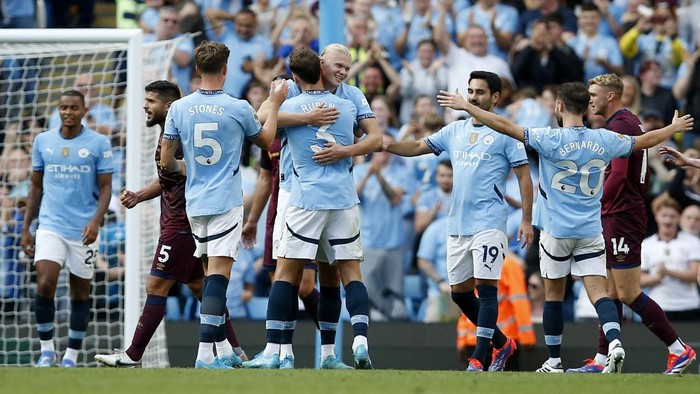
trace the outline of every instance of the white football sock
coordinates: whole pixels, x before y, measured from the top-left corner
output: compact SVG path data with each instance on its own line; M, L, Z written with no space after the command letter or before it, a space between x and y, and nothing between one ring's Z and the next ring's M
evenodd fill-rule
M356 336L355 335L352 346L353 353L357 351L358 346L363 345L364 345L367 350L369 350L368 348L368 344L367 337L360 335Z
M280 353L280 344L268 343L267 344L263 352L264 356L269 357L271 357L277 354L278 356Z
M213 343L206 343L200 342L198 348L197 359L205 363L210 364L214 362Z

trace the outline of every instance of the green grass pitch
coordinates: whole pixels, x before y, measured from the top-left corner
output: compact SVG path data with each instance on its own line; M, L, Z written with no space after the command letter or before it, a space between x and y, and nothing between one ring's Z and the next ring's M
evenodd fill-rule
M35 394L58 393L118 393L122 394L155 393L179 394L222 393L272 393L279 394L346 393L363 394L376 393L389 394L394 393L409 394L432 393L514 393L555 393L559 394L580 393L694 393L700 386L700 375L666 376L658 374L580 375L567 374L547 375L532 372L472 373L461 371L409 371L387 370L361 371L325 371L306 369L283 371L245 370L219 371L187 369L131 369L79 368L74 370L25 368L9 368L0 368L0 393L14 394L29 393Z

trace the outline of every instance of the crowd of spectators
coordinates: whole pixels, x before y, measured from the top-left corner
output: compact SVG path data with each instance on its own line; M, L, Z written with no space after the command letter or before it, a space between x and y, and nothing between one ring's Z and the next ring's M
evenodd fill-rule
M700 1L692 0L470 0L349 0L345 2L345 40L354 61L346 82L363 90L388 140L421 139L467 114L440 109L434 97L441 90L465 92L470 71L485 70L499 74L505 86L496 110L519 124L536 127L557 125L553 115L556 84L587 80L601 73L617 73L625 83L623 104L639 116L648 131L670 123L675 110L700 116ZM452 185L452 168L445 157L426 156L406 159L387 153L357 158L354 174L361 193L362 242L367 256L362 268L371 298L373 320L446 321L459 317L450 307L444 249L445 227L443 220L449 209L452 188L470 185ZM178 39L170 73L185 95L199 87L192 60L194 46L205 39L224 43L231 49L225 93L249 101L256 109L266 97L270 80L287 73L288 56L295 47L308 47L319 52L318 1L305 0L116 0L116 27L124 28L141 27L147 41ZM700 261L686 252L687 261L660 262L655 258L669 230L658 220L663 213L677 213L673 230L697 244L700 226L700 170L674 168L654 149L649 151L649 225L642 266L647 273L643 281L659 304L683 298L692 312L670 316L700 318L698 288L689 275L676 275L672 272L696 269ZM2 278L0 295L8 298L29 269L17 248L23 201L27 194L31 141L37 133L57 125L52 113L5 125L2 155L0 198ZM522 269L517 274L530 299L533 321L541 319L543 296L536 251L524 252L514 240L521 215L517 179L512 176L505 195L510 206L509 225L513 261ZM253 313L244 306L248 300L267 296L267 275L260 271L261 247L243 252L232 273L229 306L233 318L246 318ZM74 86L84 91L90 104L89 125L115 139L115 153L123 153L123 111L92 101L95 83L90 75L78 75ZM123 265L123 209L115 202L103 233L107 278L119 279ZM56 1L46 0L47 26L88 26L95 1L77 0L68 17L57 10ZM2 27L36 27L34 1L0 0L4 5ZM253 193L260 152L251 147L244 155L246 194ZM190 296L180 294L169 310L169 318L194 318L197 309ZM700 149L700 121L693 131L666 144L679 147L692 156ZM585 318L585 309L574 302L580 291L573 279L566 309L569 320ZM605 127L607 120L590 114L588 121L592 127ZM124 175L119 169L113 189L118 194L124 187ZM532 181L537 182L537 156L531 156ZM394 191L386 193L385 183ZM673 288L669 294L661 286Z

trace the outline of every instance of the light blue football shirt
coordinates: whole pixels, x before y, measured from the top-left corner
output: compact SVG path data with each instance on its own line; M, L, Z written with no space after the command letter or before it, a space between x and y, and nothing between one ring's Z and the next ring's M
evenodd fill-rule
M114 169L111 145L107 137L84 127L78 135L70 139L65 139L57 128L38 134L34 142L32 156L32 167L34 171L43 172L43 193L39 213L39 229L52 231L70 240L82 240L83 229L96 213L99 194L98 175L112 173Z
M354 86L351 86L345 83L341 83L333 94L343 99L351 101L356 106L356 123L357 123L366 118L374 118L375 116L366 98L360 89ZM287 80L288 90L287 99L297 96L301 93L301 88L292 80Z
M452 198L451 193L447 193L441 190L436 184L422 190L416 202L416 211L431 211L439 200L441 204L439 211L437 212L436 219L446 217L449 213Z
M333 94L337 97L351 101L355 105L356 111L356 115L355 122L353 127L357 127L360 121L367 118L374 118L375 116L367 100L361 90L356 87L341 83ZM285 141L283 136L282 145L282 149L280 155L280 161L279 165L280 171L280 189L287 191L291 191L291 185L290 181L292 176L292 159L286 147ZM292 80L287 80L288 91L287 95L287 99L295 97L302 93L301 88Z
M392 205L382 188L376 176L372 175L368 179L360 197L361 201L360 208L361 241L364 248L385 249L395 249L403 246L406 238L406 231L404 225L404 204ZM388 165L381 170L382 176L392 188L399 188L405 193L407 184L410 184L411 173L408 167L404 165L398 157L391 157ZM365 162L357 166L354 170L354 177L356 182L360 182L365 176L371 163Z
M220 90L208 91L201 89L175 102L171 106L166 119L164 138L181 140L187 171L187 178L185 195L187 202L187 214L191 217L221 214L243 204L242 185L239 169L244 138L254 139L261 134L262 128L254 111L248 102L234 98Z
M499 31L506 32L514 34L518 33L518 27L519 17L517 9L507 5L496 3L491 10L487 11L483 10L481 5L476 4L458 13L456 20L458 34L465 32L470 26L470 17L472 14L476 25L480 26L486 33L488 44L488 52L507 61L508 59L508 52L503 50L496 42L495 36L493 32L492 24L494 24ZM495 10L495 16L492 23L491 14Z
M540 155L539 170L539 195L534 225L556 238L584 238L595 237L602 234L600 197L601 198L605 169L612 158L628 156L634 147L634 140L631 136L615 133L605 129L591 129L581 126L562 128L525 128L525 145L537 151Z
M284 128L288 140L287 148L291 155L293 166L291 178L292 182L290 205L307 210L328 210L347 209L359 204L352 173L352 159L348 158L326 165L319 164L312 159L314 153L322 150L327 142L331 142L346 146L354 143L353 125L356 117L356 109L352 102L341 98L325 90L310 90L292 98L287 99L280 108L281 111L292 113L308 112L320 103L339 109L340 117L332 124L319 126L309 125L288 126Z
M508 212L508 206L504 198L507 177L512 167L516 167L528 164L527 156L523 144L516 140L498 133L484 125L474 125L471 119L453 122L424 140L437 156L444 151L448 152L453 168L453 176L454 184L451 207L448 217L448 235L471 236L488 229L499 229L505 232Z
M293 172L293 168L292 157L290 151L288 147L288 140L285 132L283 131L279 134L281 134L281 145L279 161L279 189L287 192L291 192L291 179Z
M582 32L580 32L568 41L567 45L573 48L579 58L583 59L585 53L588 52L588 57L584 64L584 81L588 81L596 76L607 73L608 69L596 62L597 57L607 60L613 66L623 66L623 57L619 48L619 44L615 38L599 34L591 39L586 38Z
M417 258L425 260L432 263L436 271L443 280L448 280L447 263L447 229L448 221L447 216L436 220L428 226L421 237L417 254ZM439 291L438 285L432 279L429 283L430 290Z

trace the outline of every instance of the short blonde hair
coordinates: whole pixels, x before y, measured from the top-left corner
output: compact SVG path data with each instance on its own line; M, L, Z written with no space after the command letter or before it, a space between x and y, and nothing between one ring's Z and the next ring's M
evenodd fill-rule
M346 46L340 44L334 43L335 44L330 44L325 47L322 52L320 57L323 57L328 54L332 53L336 53L344 55L348 57L348 58L352 58L350 52Z
M622 81L620 77L614 74L604 74L596 76L588 81L589 85L599 85L613 91L619 98L622 96L624 86Z

